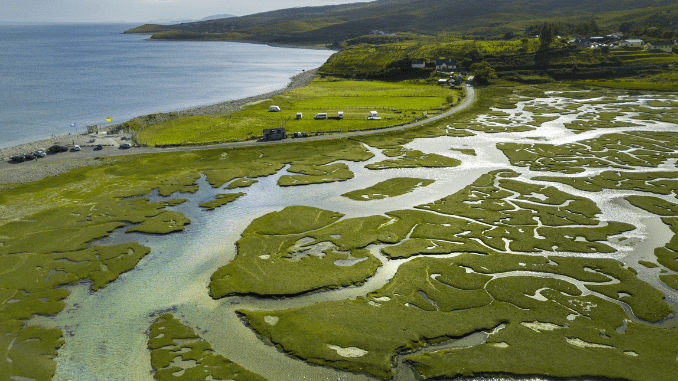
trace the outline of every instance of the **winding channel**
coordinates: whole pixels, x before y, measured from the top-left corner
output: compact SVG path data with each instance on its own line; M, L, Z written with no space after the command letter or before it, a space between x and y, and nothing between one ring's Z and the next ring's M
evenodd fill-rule
M478 134L470 137L442 137L416 140L405 147L461 159L462 165L452 168L424 168L368 170L365 165L386 159L379 149L367 147L375 156L364 163L345 162L356 176L349 181L294 187L278 187L277 180L286 173L287 167L244 190L247 194L234 202L211 211L203 211L197 205L212 198L224 188L213 189L204 177L198 180L199 190L194 194L174 194L169 198L188 198L187 202L169 209L181 212L192 221L184 231L167 235L124 233L125 227L95 244L108 244L132 241L151 247L152 251L132 270L121 275L119 279L96 292L90 291L90 284L84 282L67 288L71 294L66 300L66 308L55 317L35 317L30 324L63 329L65 344L59 351L55 380L153 380L153 374L147 342L149 327L157 316L168 311L189 325L219 353L242 366L271 380L375 380L368 376L312 365L289 356L262 340L240 320L235 310L272 310L300 307L328 300L338 300L362 296L383 286L393 277L399 266L410 259L389 260L379 253L383 245L374 245L368 248L384 264L364 285L286 298L229 297L218 300L211 299L208 294L209 277L220 267L230 262L235 255L235 241L254 218L293 205L307 205L342 213L348 218L369 216L429 203L454 193L473 183L479 176L492 170L511 168L520 173L518 180L529 182L532 176L548 174L512 167L496 144L502 142L533 142L535 137L545 138L554 144L591 138L591 134L574 135L557 120L532 131L520 133ZM602 210L601 221L617 220L632 223L640 229L622 234L638 244L634 249L612 242L617 253L595 255L622 260L639 271L639 277L665 292L670 306L678 310L676 292L661 288L654 271L637 265L638 258L650 259L651 250L667 243L673 234L657 217L619 201L623 196L642 193L626 191L582 192L561 184L550 184L568 193L593 199ZM394 177L414 177L436 180L433 184L402 196L365 202L351 200L340 195L349 191L365 188ZM421 349L427 351L447 347L475 345L485 340L488 333L478 333L471 337ZM402 363L402 354L397 363L395 381L415 380L416 375ZM675 125L647 123L635 130L673 130ZM445 117L469 105L476 95L468 86L469 95L462 105L436 117ZM474 148L478 156L467 156L449 149L462 146ZM546 276L542 273L518 273L497 274L496 276ZM599 134L634 130L626 128L595 131ZM588 289L569 278L561 277L589 293ZM235 143L218 147L258 144L262 143ZM166 199L153 192L149 197L153 200ZM674 326L676 318L662 324ZM574 253L552 253L556 255L578 255ZM654 170L669 170L662 166Z

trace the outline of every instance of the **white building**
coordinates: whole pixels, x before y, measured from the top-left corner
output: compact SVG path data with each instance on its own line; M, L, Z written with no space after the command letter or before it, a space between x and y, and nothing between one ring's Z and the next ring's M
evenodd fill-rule
M412 64L412 68L425 68L426 61L422 61L424 60L420 61L413 61Z
M666 52L671 53L673 48L673 42L671 41L655 41L651 42L648 42L645 46L645 50L660 50Z
M624 40L619 42L619 46L623 48L642 48L644 41L639 39L633 39L629 40Z

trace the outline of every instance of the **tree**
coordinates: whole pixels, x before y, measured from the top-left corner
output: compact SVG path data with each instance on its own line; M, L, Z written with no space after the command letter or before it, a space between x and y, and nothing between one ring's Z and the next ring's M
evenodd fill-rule
M474 76L474 82L478 84L484 85L488 84L490 80L497 77L495 71L489 63L485 61L473 64L471 67L471 71L473 72Z
M553 41L555 36L553 27L545 22L542 27L540 31L539 38L541 46L540 49L548 49L550 45Z

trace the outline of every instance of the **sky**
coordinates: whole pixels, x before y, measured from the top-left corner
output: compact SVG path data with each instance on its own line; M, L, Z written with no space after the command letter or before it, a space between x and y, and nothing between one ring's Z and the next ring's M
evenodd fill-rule
M219 14L231 14L240 16L278 9L309 6L331 5L369 1L367 0L1 0L0 5L0 22L115 22L122 21L127 22L142 23L160 20L198 20L208 16Z

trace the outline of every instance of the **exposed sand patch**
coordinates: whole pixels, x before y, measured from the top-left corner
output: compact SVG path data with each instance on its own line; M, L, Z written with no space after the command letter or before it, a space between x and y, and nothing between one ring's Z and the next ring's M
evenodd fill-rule
M344 348L334 345L328 345L329 348L335 350L340 356L345 357L354 358L361 357L367 354L369 352L362 349L355 347L350 347Z

